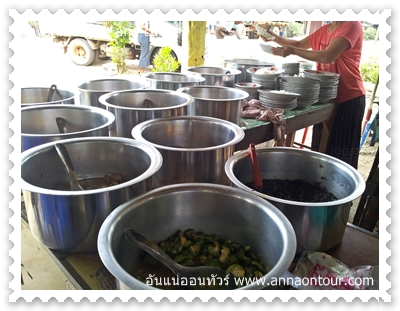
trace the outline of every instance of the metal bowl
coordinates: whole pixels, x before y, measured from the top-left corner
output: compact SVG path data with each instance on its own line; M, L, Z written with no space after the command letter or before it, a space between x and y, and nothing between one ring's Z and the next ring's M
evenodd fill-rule
M189 183L168 186L156 189L121 205L108 216L101 227L98 239L98 248L100 257L105 267L116 277L117 289L123 290L127 289L148 290L157 288L144 283L133 277L128 272L136 261L143 257L144 252L123 237L123 233L126 228L132 228L145 235L156 242L163 240L181 230L192 229L209 234L215 233L221 237L249 246L259 257L263 264L272 269L267 274L263 276L259 284L254 283L238 288L242 290L253 289L261 289L284 274L294 258L296 246L296 238L292 227L284 215L268 202L248 192L232 187L213 184L194 184Z
M115 117L112 113L100 108L94 107L74 105L37 105L25 107L21 109L21 151L43 144L50 142L79 137L109 136L109 127L115 122Z
M115 115L116 120L110 128L110 136L114 136L132 138L131 132L134 127L141 122L158 118L179 116L188 114L188 106L195 100L189 95L174 91L164 90L130 90L128 91L122 91L114 92L103 95L99 98L100 103L109 111Z
M318 184L336 196L339 200L321 203L298 202L272 197L249 188L246 184L253 181L252 166L248 149L237 153L228 159L225 165L225 170L228 177L232 182L234 186L255 194L267 200L277 207L290 221L296 233L297 241L297 254L305 250L316 251L326 251L339 243L343 236L349 216L352 201L358 198L365 191L365 181L359 172L345 162L324 154L307 150L285 147L257 148L256 151L261 173L263 179L273 179L292 180L299 179L314 184Z
M194 102L190 106L189 114L195 116L205 116L217 118L228 121L238 125L240 124L242 111L243 101L250 95L246 92L238 89L219 86L191 86L178 89L178 92L189 94L194 98Z
M54 90L50 87L46 88L47 87L31 87L29 88L21 88L21 107L25 107L35 105L40 105L63 104L68 104L72 105L75 104L75 93L69 90L59 89Z
M68 252L94 252L97 248L97 239L99 230L102 223L112 210L121 204L152 189L151 179L153 175L162 166L162 158L159 152L153 147L133 139L110 137L93 137L89 138L75 138L62 141L68 151L77 174L78 179L101 178L107 173L113 173L121 176L126 182L105 188L81 191L72 191L56 190L59 184L68 182L68 178L63 165L54 146L57 142L48 143L30 149L22 153L21 160L21 186L30 229L35 239L51 249Z
M79 85L78 88L80 95L79 97L81 105L93 106L97 107L104 108L99 102L99 97L107 93L116 91L129 90L144 89L148 86L144 83L136 81L124 79L102 79L87 81Z
M155 72L151 73L146 73L144 76L149 84L149 89L160 89L173 90L175 91L182 87L193 86L202 84L205 80L205 78L196 74L173 73L167 72Z
M229 69L222 67L198 66L190 67L187 70L191 73L197 74L205 78L205 80L201 85L219 86L228 87L234 87L235 82L237 76L241 74L241 70Z
M164 164L161 168L154 176L154 183L155 187L159 187L177 183L200 182L226 184L230 185L230 181L227 178L224 171L224 165L226 161L234 152L234 146L244 138L244 131L239 126L227 121L209 117L201 116L178 116L180 117L161 118L145 121L135 126L132 130L132 134L133 138L151 145L156 148L161 152Z
M255 59L228 59L230 60L225 60L222 62L222 66L226 68L234 69L242 71L240 76L239 74L236 78L236 82L252 82L250 73L247 73L247 69L251 67L270 67L274 66L274 63L263 61L262 61Z

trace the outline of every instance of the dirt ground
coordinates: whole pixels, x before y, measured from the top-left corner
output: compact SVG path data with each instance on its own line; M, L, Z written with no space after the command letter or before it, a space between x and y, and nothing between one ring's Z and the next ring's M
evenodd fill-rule
M111 60L96 60L94 64L87 67L77 66L71 62L67 55L63 53L59 45L52 42L51 38L39 38L32 36L16 38L19 43L15 49L14 67L15 73L12 78L18 87L49 86L55 84L61 89L74 89L83 82L97 79L101 79L110 77L106 72L103 65L110 64ZM207 52L205 56L205 66L221 66L221 61L225 59L240 58L252 58L275 61L282 61L277 59L271 59L272 55L264 53L256 40L239 41L234 37L229 37L222 40L216 40L215 37L209 37L207 43ZM369 145L371 137L368 137L364 145L361 150L358 170L365 179L367 179L379 145L379 141L373 146ZM128 77L131 79L143 79L138 73L138 60L127 60L127 63L129 72L120 76L121 78ZM367 97L367 108L369 107L370 99L370 95L373 89L373 85L366 84L368 92ZM358 203L358 199L353 204L349 220L351 223ZM295 141L301 142L304 131L299 131L296 135ZM368 53L373 53L377 50L374 46L363 49ZM312 130L309 130L305 144L309 142ZM373 104L373 111L377 111L379 105ZM146 71L151 71L150 67Z

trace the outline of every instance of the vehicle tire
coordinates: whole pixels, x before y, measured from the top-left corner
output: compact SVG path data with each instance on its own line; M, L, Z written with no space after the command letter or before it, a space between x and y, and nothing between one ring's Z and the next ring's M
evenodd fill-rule
M75 38L69 43L68 47L67 52L70 58L76 65L83 66L88 66L92 64L96 58L96 52L91 48L89 44L85 39L81 38Z
M239 39L245 39L247 38L246 33L246 26L243 24L238 24L236 27L236 37Z

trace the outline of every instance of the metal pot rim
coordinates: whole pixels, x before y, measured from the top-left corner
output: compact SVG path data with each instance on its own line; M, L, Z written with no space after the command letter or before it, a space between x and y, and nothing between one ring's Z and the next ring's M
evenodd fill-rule
M152 146L148 144L128 138L118 137L80 137L78 138L72 138L59 141L66 145L74 143L92 142L101 141L119 143L136 147L147 152L151 160L149 167L142 174L135 178L114 186L98 189L79 191L65 191L42 188L31 184L27 182L21 177L21 189L37 193L65 196L72 196L89 195L113 191L130 186L146 179L150 177L161 168L163 160L160 152ZM41 151L53 148L58 141L54 141L33 147L21 153L21 165L30 158L34 156Z
M96 131L96 130L107 127L112 124L115 120L115 115L109 111L98 107L90 106L85 106L69 104L57 105L37 105L21 108L21 112L26 111L40 109L40 110L47 109L64 109L84 110L93 112L104 116L108 119L107 123L97 127L82 131L66 133L38 134L42 137L50 137L54 136L61 137L67 136L66 137L79 134ZM26 137L35 137L39 135L37 134L21 133L21 136Z
M235 98L216 98L218 99L213 98L197 97L194 96L189 93L185 93L191 95L194 99L199 100L213 101L217 102L224 101L230 101L241 100L246 99L249 95L247 92L236 88L220 86L200 85L195 85L197 86L192 86L182 87L176 90L179 92L183 92L183 93L188 90L199 89L217 89L230 91L238 94L242 96L241 97Z
M128 90L116 91L104 94L99 97L99 102L107 107L111 107L119 109L138 111L159 111L168 110L172 108L178 108L187 106L192 103L194 99L191 95L170 90L152 89L139 89L135 90ZM115 96L122 93L141 93L139 92L146 93L161 93L166 95L169 94L176 96L185 98L187 101L181 104L165 107L142 108L130 107L126 107L113 104L106 102L110 97Z
M255 63L259 63L260 65L264 64L269 65L273 65L273 63L271 62L263 61L255 59L247 58L249 59L231 59L223 60L223 62L230 63L232 63L240 65L251 65Z
M287 233L285 240L286 244L277 263L267 274L262 277L267 285L271 277L279 277L287 270L295 255L297 242L293 227L283 213L267 202L261 198L241 189L223 185L207 183L185 183L183 184L177 184L169 185L154 189L144 194L130 200L120 205L110 213L101 226L98 237L98 252L101 259L106 267L118 280L127 285L131 284L133 279L134 282L139 282L145 287L151 289L162 290L157 288L144 284L132 276L124 269L119 264L108 241L112 241L113 227L115 220L122 217L132 209L136 208L145 202L153 200L159 196L170 194L174 192L183 192L193 190L204 192L214 192L224 194L230 194L244 200L251 200L256 202L259 208L261 208L278 222L283 227ZM252 289L251 284L234 290L243 290Z
M148 86L147 85L141 81L137 81L129 79L113 78L104 78L106 79L101 79L89 80L84 82L80 84L77 88L79 91L90 92L104 92L106 93L115 91L115 89L105 90L88 89L83 87L86 84L101 82L114 82L116 81L134 83L141 85L141 87L132 89L132 90L139 89L144 89Z
M223 76L238 75L242 73L240 70L235 69L231 69L224 67L203 66L202 66L191 66L193 67L188 67L187 70L188 71L191 73L200 74L198 75L217 76ZM229 73L217 73L205 72L201 72L191 71L197 68L204 68L221 69L227 71L228 69Z
M238 143L243 139L245 134L243 129L237 125L229 121L217 118L204 116L192 116L184 115L186 116L169 117L165 117L144 121L138 124L133 128L131 132L132 136L135 140L141 141L154 147L162 150L194 152L202 152L211 150L215 150L223 148L234 145ZM231 141L221 145L211 147L203 148L181 148L165 146L156 144L149 141L145 139L142 135L143 130L153 124L164 122L176 121L177 120L191 120L208 122L217 123L226 127L230 129L234 132L235 136Z
M347 197L334 201L317 203L305 202L301 202L286 200L266 195L244 185L233 173L233 168L237 162L247 157L250 157L248 150L243 150L231 156L225 163L225 172L230 180L241 188L256 195L268 200L290 205L313 207L327 206L325 207L335 206L349 202L359 197L365 190L365 182L361 174L350 165L338 159L328 155L308 150L298 149L291 147L263 147L255 149L257 153L269 152L282 152L303 153L313 155L317 155L330 161L339 164L344 168L349 171L354 178L360 184L364 185L364 186L360 187Z
M71 96L60 100L50 101L52 102L39 102L25 103L21 103L21 108L24 108L30 106L39 106L57 104L58 102L58 104L63 102L68 101L75 99L76 93L75 91L64 89L62 88L57 90L61 91L66 92L73 94ZM25 87L21 88L21 94L23 90L34 89L42 89L49 90L49 87Z
M200 83L205 81L205 78L200 76L196 74L190 73L187 74L183 73L169 72L149 72L144 75L145 78L150 81L164 82L174 84L193 83ZM174 76L183 76L187 77L189 76L192 78L196 78L194 79L198 81L174 81L159 79L151 77L152 75L157 76L169 75Z

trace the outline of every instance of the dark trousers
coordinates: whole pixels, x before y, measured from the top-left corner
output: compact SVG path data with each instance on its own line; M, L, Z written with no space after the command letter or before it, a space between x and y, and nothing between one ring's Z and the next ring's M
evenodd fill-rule
M339 104L338 103L334 119L326 150L326 153L347 163L357 169L358 167L358 160L360 148L360 144L362 127L362 123L365 111L365 104L366 102L365 95L364 95ZM323 125L321 123L313 126L313 131L311 149L315 151L319 150Z

